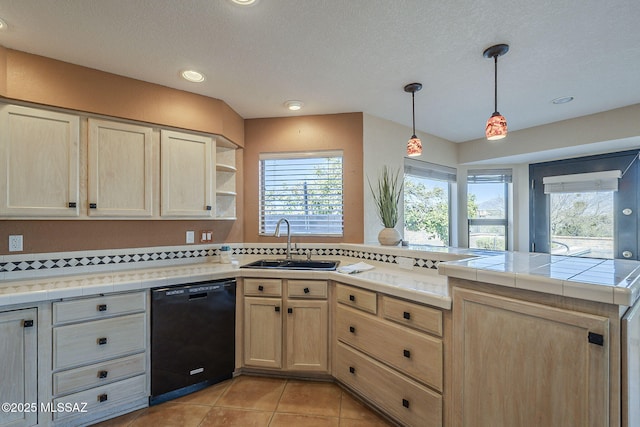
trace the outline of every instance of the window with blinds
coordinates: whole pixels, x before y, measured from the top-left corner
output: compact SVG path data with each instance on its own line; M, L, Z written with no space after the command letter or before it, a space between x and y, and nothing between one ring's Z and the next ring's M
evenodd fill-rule
M467 186L468 234L469 248L475 248L497 250L509 250L508 233L509 186L512 182L512 169L478 169L468 171Z
M260 165L260 192L259 196L260 212L260 235L270 235L274 233L276 224L280 218L285 218L291 223L291 235L321 235L342 236L344 227L343 208L343 151L333 151L294 153L261 153L259 159Z

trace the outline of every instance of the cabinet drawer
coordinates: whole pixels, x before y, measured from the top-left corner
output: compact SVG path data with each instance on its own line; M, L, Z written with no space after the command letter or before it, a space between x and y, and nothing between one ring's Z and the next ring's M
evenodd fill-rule
M280 297L282 294L282 281L278 279L268 279L246 278L244 280L244 294L248 296L269 296Z
M441 391L443 379L443 347L442 340L407 329L346 307L339 306L337 310L336 329L338 339L400 370L410 376Z
M376 361L338 342L336 351L335 374L336 378L373 402L379 407L406 426L433 427L440 427L442 423L442 396L435 392L397 373Z
M409 302L386 296L381 296L381 306L382 314L385 318L441 337L443 328L442 321L442 312L436 309Z
M146 310L146 292L135 292L131 293L103 296L70 301L53 302L53 324L60 324L81 321L92 320L142 311Z
M302 280L288 280L288 298L302 298L327 299L327 281Z
M66 404L71 406L80 404L85 401L88 404L83 409L90 414L94 412L100 411L126 403L135 399L147 396L146 383L146 375L142 375L102 386L97 387L53 400L54 409ZM77 416L79 411L56 411L54 414L54 420L63 418L69 416Z
M73 367L101 361L142 351L145 349L146 335L146 316L143 312L139 314L131 315L53 328L53 368L57 369Z
M113 382L137 375L144 374L146 370L146 358L144 352L136 355L100 363L53 374L53 395L60 395L75 392L89 388Z
M376 293L373 292L339 284L336 287L337 301L341 303L375 314L377 313L377 304Z

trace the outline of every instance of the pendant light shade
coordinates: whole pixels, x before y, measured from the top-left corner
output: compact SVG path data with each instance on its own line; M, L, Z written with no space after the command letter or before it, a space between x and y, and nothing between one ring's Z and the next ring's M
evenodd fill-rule
M507 53L509 49L508 44L498 44L488 48L482 53L485 58L494 58L494 112L487 121L485 132L487 140L497 140L506 137L507 133L507 123L505 117L500 114L497 109L497 65L498 57Z
M415 127L415 101L414 97L416 92L422 89L422 83L411 83L404 87L405 92L408 92L412 93L412 115L413 133L407 144L407 156L411 157L418 156L422 154L422 144L420 139L416 136Z

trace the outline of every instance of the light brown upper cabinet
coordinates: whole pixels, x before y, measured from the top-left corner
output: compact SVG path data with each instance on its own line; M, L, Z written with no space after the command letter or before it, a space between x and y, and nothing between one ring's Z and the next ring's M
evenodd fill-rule
M72 115L13 105L0 105L0 189L0 217L78 217L79 211L79 118Z
M212 218L214 211L213 200L214 176L213 172L214 158L212 138L204 136L165 130L161 130L161 180L162 184L161 207L161 217Z
M94 217L152 217L152 187L153 183L152 152L152 129L147 127L93 119L89 119L88 150L88 215Z

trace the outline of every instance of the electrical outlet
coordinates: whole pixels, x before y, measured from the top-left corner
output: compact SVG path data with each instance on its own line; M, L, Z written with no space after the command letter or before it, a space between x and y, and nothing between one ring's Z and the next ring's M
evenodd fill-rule
M195 235L194 231L187 231L186 234L186 244L193 244L195 241Z
M9 238L9 249L8 247L9 252L18 252L23 251L23 236L21 235L10 235Z

